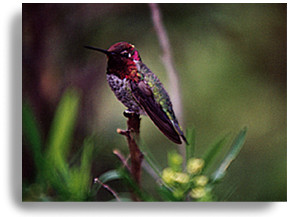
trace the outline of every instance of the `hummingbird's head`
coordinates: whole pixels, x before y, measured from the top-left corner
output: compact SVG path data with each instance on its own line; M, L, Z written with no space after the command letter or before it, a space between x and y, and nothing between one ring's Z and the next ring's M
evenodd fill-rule
M135 46L129 43L125 42L119 42L114 44L107 50L112 53L113 53L112 57L115 58L120 58L125 61L131 60L134 61L141 61L141 59L138 52L135 47ZM109 58L111 57L110 55Z
M119 42L114 44L107 50L102 49L89 46L85 46L85 49L86 48L98 51L103 53L107 55L108 59L108 73L113 74L119 75L122 78L127 76L137 70L136 63L137 62L141 61L139 54L134 45L131 44L126 42Z
M137 61L141 61L141 59L138 52L135 48L135 46L129 43L125 42L119 42L114 44L107 50L89 46L85 46L85 48L86 48L98 51L103 53L106 54L109 60L113 61L117 60L119 62Z

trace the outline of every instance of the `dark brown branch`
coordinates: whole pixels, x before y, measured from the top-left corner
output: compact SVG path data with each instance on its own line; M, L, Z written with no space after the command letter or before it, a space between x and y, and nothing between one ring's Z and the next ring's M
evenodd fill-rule
M138 146L136 141L140 140L139 139L140 127L140 116L134 113L128 113L124 112L124 116L128 118L127 123L128 129L126 130L117 129L117 132L122 135L126 136L128 144L130 154L131 162L131 173L134 179L138 185L140 185L141 175L141 166L143 159L143 155Z

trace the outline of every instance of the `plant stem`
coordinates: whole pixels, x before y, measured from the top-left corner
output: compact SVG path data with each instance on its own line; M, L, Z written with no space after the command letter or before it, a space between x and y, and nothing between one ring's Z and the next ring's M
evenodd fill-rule
M131 173L138 186L140 187L141 175L142 162L144 157L137 144L136 140L139 140L140 126L140 122L141 120L139 115L134 113L130 113L124 112L124 116L128 118L127 123L128 129L126 130L117 129L117 132L122 135L126 136L128 144L130 154L131 162ZM133 192L132 194L132 199L135 201L139 201L139 199Z
M171 50L171 46L169 40L166 29L163 23L162 17L158 4L154 3L149 3L149 6L151 10L153 24L155 29L162 52L162 60L167 73L170 86L170 91L169 91L172 98L174 110L175 110L177 118L181 124L182 126L183 124L182 111L182 107L179 84L179 79L177 74L178 74L175 68L172 54Z
M157 34L158 39L162 52L162 61L166 70L170 87L171 87L169 92L171 97L174 110L177 118L181 126L184 126L182 106L180 90L178 73L176 71L170 44L166 29L163 23L162 16L159 7L157 3L149 3L149 5L151 12L153 25ZM184 159L186 155L184 146L179 146L178 148Z
M140 185L141 175L141 167L143 159L143 155L138 146L136 140L139 140L140 126L140 116L134 113L124 113L124 116L128 118L127 123L128 129L126 130L117 129L117 132L122 135L126 136L128 144L130 154L131 162L131 173L134 179L138 185Z

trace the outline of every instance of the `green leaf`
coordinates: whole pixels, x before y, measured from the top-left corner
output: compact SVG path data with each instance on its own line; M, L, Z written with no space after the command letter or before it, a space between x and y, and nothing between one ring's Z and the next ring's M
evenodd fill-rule
M161 173L160 171L162 170L160 165L159 164L155 159L149 148L148 149L147 145L142 142L141 141L139 147L141 151L143 154L144 158L148 164L152 169L158 177L161 177ZM151 173L148 174L152 175Z
M157 165L154 163L152 158L150 157L149 157L148 153L146 153L142 151L144 158L154 173L155 174L153 174L147 170L146 170L150 176L151 175L155 180L157 177L161 178L161 174L160 170L159 170Z
M38 172L41 172L43 167L43 161L44 163L42 152L42 145L41 136L38 124L36 119L30 106L26 103L25 102L22 109L23 129L23 134L27 139L32 149L34 160Z
M119 170L112 170L108 171L102 174L99 178L99 179L102 183L106 183L106 182L114 180L123 178L123 177Z
M121 174L120 170L111 170L104 173L98 178L101 183L99 183L99 182L94 183L94 184L91 191L91 197L95 196L101 187L102 185L100 184L102 183L105 184L105 183L113 180L122 179L123 177L122 172Z
M88 198L92 181L93 181L91 175L91 165L93 157L94 149L94 144L92 140L88 139L87 138L84 142L81 159L80 167L73 167L69 169L69 175L70 179L67 185L69 193L70 191L70 196L69 200L74 201L82 201Z
M109 201L110 202L130 202L134 201L130 198L126 197L119 197L119 201L115 198Z
M68 188L69 185L72 185L71 178L74 178L78 176L78 168L73 168L69 171L69 164L67 161L67 157L69 153L69 148L71 141L73 137L73 131L75 127L75 123L77 116L79 99L79 95L76 90L72 89L68 89L63 95L57 108L55 114L51 127L48 138L47 148L45 157L45 161L46 179L50 184L58 193L62 197L59 199L65 200L70 199L72 195Z
M190 158L194 157L195 149L195 137L196 137L195 133L195 129L193 126L192 128L188 128L186 132L186 137L189 144L190 145L185 145L186 149L186 160L188 161Z
M158 190L160 194L160 195L164 201L178 201L178 199L174 197L173 193L170 189L163 185L162 184Z
M135 193L141 200L146 201L153 201L152 197L149 196L149 195L142 191L142 190L135 182L132 178L130 174L124 169L119 169L121 170L112 170L108 171L100 176L99 179L100 182L104 184L107 182L118 179L122 179L123 180L132 188L134 194ZM102 186L99 182L96 182L93 187L91 193L91 197L94 197Z
M231 147L229 152L224 159L216 171L215 171L211 177L213 183L220 181L225 175L227 169L233 160L236 158L244 144L247 130L246 126L244 129L240 131L238 135L234 140Z
M137 185L137 184L133 179L131 175L127 170L123 169L121 170L120 170L124 180L128 186L130 186L134 194L138 196L139 199L141 199L141 201L155 201L153 197L143 189L142 188L142 187Z
M223 138L216 142L212 145L211 146L205 153L202 158L204 159L205 164L203 169L202 172L206 170L211 164L212 162L215 158L220 152L224 146L227 142L229 134L228 134L223 137Z
M94 149L95 149L93 140L89 138L86 138L84 142L82 154L81 158L81 162L80 169L83 171L88 171L90 172L92 160L93 160Z
M69 152L69 146L72 139L73 132L77 115L79 99L79 94L73 89L68 89L64 94L59 104L55 114L49 134L47 156L48 163L54 168L59 170L62 174L68 170L68 166L66 160L67 160L67 156Z

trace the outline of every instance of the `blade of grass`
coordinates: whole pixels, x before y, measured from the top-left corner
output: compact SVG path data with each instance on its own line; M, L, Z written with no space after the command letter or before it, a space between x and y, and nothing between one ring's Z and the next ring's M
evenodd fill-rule
M102 174L99 178L100 181L104 183L106 183L106 182L118 179L121 179L123 177L120 171L118 170L111 170L109 171L108 171Z
M164 202L165 201L177 201L177 199L173 196L173 192L170 189L163 185L161 185L159 189L158 190L158 191L160 195Z
M116 170L112 170L108 171L101 175L98 179L99 180L95 182L91 192L91 197L94 197L102 186L102 184L104 184L107 182L114 180L121 179L125 181L133 190L142 200L149 201L153 201L153 199L147 194L140 189L140 188L133 179L132 179L130 174L123 168L123 169Z
M203 172L210 166L212 162L215 158L220 152L223 148L226 143L227 143L229 134L228 134L223 137L223 138L216 142L212 145L211 146L205 153L202 158L204 159L205 163L205 165L202 171Z
M116 199L116 198L109 201L110 202L131 202L133 201L129 198L125 197L119 197L119 200Z
M67 186L70 193L70 199L68 200L77 201L82 201L89 197L90 192L90 188L92 180L91 173L91 165L93 157L94 149L94 144L92 140L88 139L86 139L83 146L80 165L79 167L72 167L69 169L70 179Z
M94 146L94 142L90 139L85 139L84 143L83 148L81 159L81 162L80 169L84 171L88 171L90 172L92 160L93 160L93 156L95 147Z
M246 126L244 129L240 131L238 135L234 140L231 147L229 152L224 159L216 171L215 171L211 177L212 182L214 183L220 181L224 176L227 169L233 160L236 158L244 144L247 130Z
M111 170L102 174L98 179L101 182L95 182L93 186L92 185L91 193L91 197L95 196L101 187L102 186L101 183L105 183L113 180L122 179L123 177L120 171L118 170Z
M23 128L23 134L27 139L29 143L31 146L33 154L34 162L38 171L38 174L42 171L44 159L43 161L42 149L42 145L41 136L38 124L36 119L31 108L28 103L24 103L23 106L22 110Z
M148 153L142 151L142 152L144 156L144 158L148 164L152 169L158 177L161 177L161 173L160 171L153 161L151 157L149 157ZM149 174L151 175L150 172ZM154 176L153 178L155 178Z
M184 146L186 147L186 160L187 162L190 158L194 157L195 149L195 135L196 137L195 133L195 129L193 126L192 128L188 128L186 132L186 137L189 144L189 145Z
M47 155L49 164L54 167L60 169L60 171L67 171L67 165L66 160L70 143L72 138L73 131L75 124L78 109L79 97L78 93L73 89L68 89L64 94L59 104L54 117L49 135Z
M160 171L162 170L160 165L159 164L155 159L153 155L149 149L147 145L141 142L140 141L141 145L139 147L144 156L144 158L148 164L156 174L157 176L161 177L161 173ZM150 172L149 174L151 175Z
M131 189L135 195L137 195L140 200L143 201L155 201L153 197L143 189L139 186L137 184L132 177L128 171L124 169L123 169L121 170L120 170L123 177L123 179Z
M73 137L73 132L77 115L79 100L79 95L77 91L73 89L67 89L63 95L59 104L56 110L54 118L51 127L48 138L47 149L45 155L45 161L46 179L53 188L55 190L58 192L59 199L64 200L68 200L72 195L68 188L70 184L72 176L76 176L76 167L75 170L69 170L69 163L67 162L67 158L69 151L69 146Z

